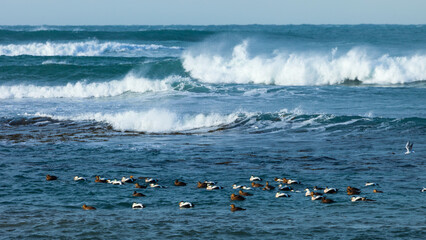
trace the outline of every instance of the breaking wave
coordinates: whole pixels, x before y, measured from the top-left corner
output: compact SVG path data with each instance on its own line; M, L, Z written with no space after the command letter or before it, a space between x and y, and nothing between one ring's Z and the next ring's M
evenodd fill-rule
M58 116L42 114L38 113L37 116L42 117L47 117L61 121L67 120L78 121L93 121L106 123L112 126L113 129L120 131L130 131L152 133L166 133L190 131L202 129L204 132L211 128L215 128L232 123L238 119L239 114L235 113L227 115L223 115L215 113L207 114L201 114L191 115L187 114L181 115L171 111L162 109L152 109L144 112L129 111L118 113L89 113L73 116Z
M100 82L88 83L81 81L60 86L46 86L26 85L24 84L7 86L7 85L0 86L0 99L23 98L79 98L102 97L111 97L120 95L129 92L141 93L167 91L173 89L171 85L173 82L181 80L181 77L170 77L160 80L153 80L137 77L131 74L129 74L121 80L115 80L107 82Z
M0 55L7 56L18 56L22 55L43 56L88 56L117 55L133 55L143 53L147 51L154 50L169 49L178 50L182 48L175 46L166 46L154 44L135 44L115 42L101 42L94 40L90 41L72 42L58 43L60 42L47 42L41 43L37 42L25 44L14 44L0 45Z
M299 85L326 85L341 84L348 80L359 81L364 84L401 84L426 80L426 55L399 56L401 57L385 55L375 57L368 53L366 49L354 48L343 54L337 56L337 47L329 54L301 53L284 53L276 50L271 57L261 55L251 56L248 50L248 41L244 41L234 47L231 57L226 57L216 53L211 53L188 51L183 54L183 65L186 71L190 73L192 77L207 83L267 84L288 86Z

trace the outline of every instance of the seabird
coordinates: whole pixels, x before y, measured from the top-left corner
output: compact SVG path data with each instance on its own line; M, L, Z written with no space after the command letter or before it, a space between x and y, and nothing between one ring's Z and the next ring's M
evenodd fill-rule
M239 190L239 195L244 196L252 196L253 194L246 192L245 192L241 190Z
M141 193L139 193L135 191L133 193L134 198L135 197L144 197L145 195Z
M290 187L286 185L284 186L281 184L279 184L278 189L281 191L291 191L294 190Z
M323 196L318 195L314 195L314 192L311 192L311 200L313 201L318 200L322 200Z
M365 183L365 186L376 186L379 184L372 182L369 182Z
M136 180L132 177L134 176L129 176L131 177L127 178L123 176L121 180L121 182L126 183L132 183Z
M124 184L120 181L116 179L112 180L107 180L107 183L109 183L113 185L120 185Z
M246 209L238 207L237 207L233 204L229 205L231 206L231 211L233 212L238 211L242 211L246 210Z
M233 184L233 189L238 189L249 190L252 188L243 185L239 185Z
M95 182L100 183L107 183L107 180L104 178L100 178L100 176L96 176L95 179L96 177Z
M209 184L212 185L216 185L216 182L212 181L205 180L204 183L205 183L209 185Z
M405 154L409 154L414 152L413 150L412 152L413 144L413 143L409 141L407 142L405 147L407 151L406 150Z
M321 201L323 202L321 203L326 203L327 204L336 202L334 200L325 198L324 196Z
M135 183L135 188L147 189L146 188L148 187L145 185L140 185L139 183Z
M283 182L289 184L300 184L300 181L292 179L289 179L283 178Z
M252 182L252 187L256 188L263 187L263 185L261 184Z
M315 186L314 185L313 190L317 191L324 190L324 188L319 187Z
M349 186L347 188L347 194L350 195L357 195L361 193L360 189Z
M162 186L158 184L154 183L150 183L150 187L153 188L167 188L164 186Z
M305 191L306 191L305 195L306 197L313 196L319 196L323 195L323 194L316 192L311 192L308 187L307 189L306 187Z
M246 199L244 197L239 195L233 194L231 194L231 201L243 201Z
M86 181L86 178L82 177L75 176L74 179L74 181Z
M180 203L179 201L179 207L182 208L191 208L195 206L193 204L189 202L185 202L181 201Z
M365 198L367 197L353 196L351 199L352 202L363 201L375 201L371 199L369 199Z
M205 183L197 182L197 188L206 188L207 186L207 184Z
M279 182L283 182L283 179L281 178L276 178L275 176L274 181Z
M158 180L151 178L145 178L145 182L148 183L157 183L158 181Z
M268 181L266 181L265 186L263 189L264 190L272 190L276 188L272 186L270 186Z
M426 187L424 187L419 191L422 192L426 192Z
M376 189L373 189L373 192L376 193L382 193L384 192Z
M174 185L177 186L186 186L187 184L183 182L181 182L177 179L174 181Z
M139 203L133 203L132 206L133 209L141 209L145 207L143 204Z
M215 185L209 184L207 184L206 190L216 190L223 189L223 187Z
M96 210L96 208L92 206L88 206L85 204L81 207L85 210Z
M250 181L261 181L263 180L259 177L256 177L252 175L250 178Z
M46 175L46 180L48 181L57 180L57 177L52 175Z
M277 192L275 196L276 198L285 197L287 198L291 196L285 193L283 193Z
M330 188L326 187L324 190L324 193L327 194L332 194L337 193L338 189L334 188Z

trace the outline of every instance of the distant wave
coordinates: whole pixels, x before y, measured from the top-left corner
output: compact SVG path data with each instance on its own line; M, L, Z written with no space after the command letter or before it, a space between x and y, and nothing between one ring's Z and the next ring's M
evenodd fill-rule
M106 123L112 126L115 130L122 131L131 131L151 133L168 133L190 131L202 129L204 132L211 128L215 128L232 123L238 119L238 114L236 113L224 115L214 113L208 114L197 114L193 115L185 114L181 115L171 111L163 109L152 109L150 110L141 112L131 111L110 114L104 113L89 113L73 116L57 116L38 113L36 116L41 117L47 117L61 121L69 120L76 121L93 121Z
M21 98L78 98L101 97L108 97L117 96L127 92L133 92L140 93L165 91L173 89L171 85L174 81L178 81L182 79L181 77L170 77L160 80L151 80L149 79L136 77L131 74L129 74L121 80L115 80L107 82L100 82L88 83L81 81L60 86L46 86L26 85L24 84L7 86L7 85L0 86L0 99Z
M166 46L154 44L135 44L115 42L101 42L94 40L90 41L72 42L38 42L23 44L14 44L0 45L0 55L7 56L18 56L22 55L43 56L99 56L111 54L121 54L125 53L133 55L139 51L144 51L164 49L173 49L177 50L182 48L175 46Z
M341 84L348 80L354 80L366 84L401 84L426 80L426 55L419 55L395 57L386 55L377 58L370 55L366 50L359 48L354 48L343 54L336 57L336 48L329 54L297 53L285 54L277 51L272 57L260 56L251 56L247 49L249 41L243 41L242 43L234 47L231 57L226 57L216 53L188 51L183 54L183 66L192 76L200 81L210 83L267 84L288 86L301 85L326 85Z

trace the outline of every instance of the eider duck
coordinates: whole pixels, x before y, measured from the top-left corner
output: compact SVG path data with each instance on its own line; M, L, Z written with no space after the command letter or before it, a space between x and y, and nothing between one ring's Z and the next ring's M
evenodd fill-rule
M283 182L283 178L276 178L275 176L274 181L279 182Z
M349 186L347 188L347 194L350 195L357 195L361 193L360 189Z
M419 191L422 192L426 192L426 187L424 187Z
M317 186L315 186L314 185L313 190L316 191L324 190L325 189Z
M150 183L150 187L153 188L167 188L164 186L162 186L158 184L154 183Z
M382 193L384 192L376 189L373 189L373 192L376 193Z
M268 181L266 181L265 186L262 190L269 190L267 191L272 190L276 188L272 186L270 186Z
M277 192L275 196L276 198L285 197L287 198L291 196L285 193L283 193Z
M139 183L135 183L135 188L145 189L148 187L145 185L140 185Z
M139 203L133 203L132 205L132 209L141 209L145 207L143 204Z
M134 198L135 197L144 197L145 195L141 193L139 193L135 191L133 193Z
M314 195L314 192L311 192L311 200L313 201L318 200L322 200L323 196L318 195Z
M207 187L207 183L205 183L197 182L197 188L206 188Z
M239 195L244 196L252 196L253 194L246 192L245 192L241 190L239 190Z
M413 143L409 141L407 142L405 147L407 151L404 153L407 154L414 153L413 149L412 151L413 145Z
M252 182L252 187L256 188L263 187L263 185L261 184Z
M378 184L373 182L369 182L365 183L365 186L378 186Z
M81 207L85 210L96 210L96 208L92 206L88 206L85 204Z
M75 176L74 179L74 181L86 181L86 178L82 177Z
M195 206L190 202L185 202L181 201L180 203L179 201L179 207L182 208L191 208Z
M307 189L306 187L305 191L306 191L305 195L306 197L313 196L320 196L324 194L316 192L311 192L308 187Z
M315 195L314 192L311 192L311 200L314 201L318 200L322 200L323 196L319 195Z
M131 183L135 182L135 178L134 180L133 176L131 176L128 178L127 178L123 176L121 180L122 183Z
M57 180L57 177L52 175L46 175L46 180L49 181Z
M326 199L328 198L323 197L321 201L323 203L329 204L330 203L334 203L335 201L331 199Z
M124 184L120 181L116 179L112 180L107 180L107 183L114 185L120 185Z
M104 178L100 178L100 176L96 176L95 179L96 177L95 182L100 183L107 183L107 180Z
M326 187L324 190L324 193L327 194L332 194L337 193L338 189L334 188L330 188Z
M252 175L250 178L250 181L261 181L263 180L259 177L256 177Z
M204 183L206 183L208 185L216 185L216 182L207 180L205 180Z
M231 211L233 212L238 211L242 211L246 210L246 209L238 207L237 207L233 204L229 205L231 206Z
M174 182L174 185L177 186L186 186L187 184L178 180L177 178Z
M223 187L215 185L209 184L207 184L206 190L216 190L223 189Z
M363 201L374 201L376 200L368 199L366 197L354 196L353 196L351 199L352 202Z
M289 179L283 178L283 182L284 182L291 185L292 184L301 184L301 182L297 180L291 179Z
M145 182L148 183L156 183L159 181L153 178L145 178Z
M294 190L290 187L286 185L283 186L281 183L278 187L279 190L282 191L291 191Z
M239 195L233 194L231 194L230 199L231 197L231 201L243 201L246 199L244 197Z

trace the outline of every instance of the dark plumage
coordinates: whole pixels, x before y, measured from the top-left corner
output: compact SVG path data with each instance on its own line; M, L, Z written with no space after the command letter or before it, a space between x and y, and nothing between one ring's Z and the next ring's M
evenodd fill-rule
M233 204L229 205L231 206L231 211L233 212L238 211L242 211L246 210L246 209L238 207L237 207Z
M57 177L52 175L46 175L46 180L48 181L57 180Z
M239 195L233 194L231 194L231 201L243 201L246 199L244 197Z

